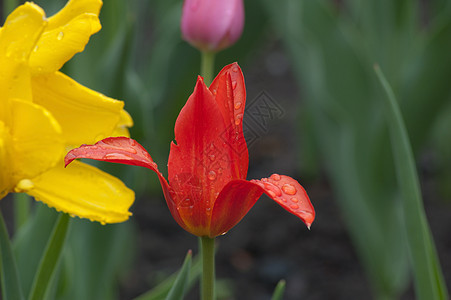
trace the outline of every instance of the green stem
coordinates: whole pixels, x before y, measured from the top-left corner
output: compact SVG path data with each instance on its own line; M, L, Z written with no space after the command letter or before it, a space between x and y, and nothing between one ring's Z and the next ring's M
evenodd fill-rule
M63 213L59 216L41 260L40 265L34 279L31 291L28 300L35 300L44 299L45 295L50 283L63 249L65 242L69 226L70 218L68 214Z
M1 283L2 295L4 300L13 300L17 299L19 300L23 299L23 296L16 263L11 244L5 223L2 215L0 211L0 244L1 266Z
M29 196L27 194L23 193L15 193L14 196L14 210L15 230L17 231L28 220L30 213L30 208L31 200Z
M214 68L215 52L208 52L206 51L201 53L201 75L204 79L205 84L208 86L210 85L213 79L214 72Z
M214 238L204 237L200 237L201 243L202 268L201 289L201 300L215 300L215 251L214 247L215 242Z

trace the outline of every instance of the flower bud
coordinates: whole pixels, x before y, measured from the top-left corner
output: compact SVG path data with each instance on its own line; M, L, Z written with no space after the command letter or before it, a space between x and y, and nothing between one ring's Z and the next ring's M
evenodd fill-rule
M244 5L242 0L184 0L181 24L181 28L183 39L187 41L192 45L202 51L218 51L228 47L237 41L241 35L244 24Z

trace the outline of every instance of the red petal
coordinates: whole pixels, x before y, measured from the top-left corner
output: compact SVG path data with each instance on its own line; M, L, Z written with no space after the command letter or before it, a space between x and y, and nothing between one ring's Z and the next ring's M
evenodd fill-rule
M236 225L243 218L256 202L263 193L263 189L258 185L252 182L244 180L233 180L227 184L216 199L212 214L209 236L213 237L224 234Z
M176 144L172 142L168 164L169 181L177 195L177 203L184 220L191 228L190 232L197 234L209 226L210 216L206 213L213 205L217 195L226 183L235 178L234 169L236 162L232 153L232 149L228 147L223 135L227 133L221 113L211 93L200 76L194 91L181 111L175 125L175 134Z
M158 173L157 166L153 161L151 157L148 153L139 143L132 139L125 137L110 137L102 140L93 145L83 145L68 152L65 158L65 164L66 166L75 159L80 158L87 158L96 160L146 167Z
M261 195L265 193L285 209L298 217L310 228L315 216L315 212L307 194L303 188L297 181L290 177L282 175L274 174L269 178L264 178L261 180L253 180L249 181L241 180L235 180L226 185L219 195L215 203L213 210L210 229L210 237L217 236L223 234L232 228L243 218L252 207Z
M178 212L176 204L174 200L174 194L173 190L168 184L166 180L159 171L156 164L148 153L139 143L132 139L125 137L111 137L102 140L93 145L83 145L68 152L65 158L65 164L66 166L71 163L74 159L83 158L87 158L97 160L145 167L157 173L166 200L169 208L174 218L180 226L186 229L186 227Z
M300 218L307 226L309 229L315 218L315 211L305 190L296 180L288 176L282 175L274 174L268 178L264 178L260 180L250 180L261 187L267 195L289 212Z
M246 95L244 77L240 67L237 63L232 63L222 69L220 73L216 77L209 88L214 96L225 122L227 129L227 144L233 151L233 159L238 162L234 165L235 171L239 173L235 178L246 179L247 171L249 162L247 145L243 133L243 119L246 99Z

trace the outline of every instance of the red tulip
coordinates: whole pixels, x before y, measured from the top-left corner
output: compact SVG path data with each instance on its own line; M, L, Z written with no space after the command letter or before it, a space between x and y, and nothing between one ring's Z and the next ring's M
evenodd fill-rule
M245 88L243 75L238 65L234 62L223 69L208 88L199 75L194 91L181 111L175 124L175 142L171 143L168 167L168 182L158 170L156 165L145 149L134 140L123 137L107 138L93 145L84 145L69 152L65 158L66 165L76 158L86 158L146 167L157 173L169 208L174 218L182 228L195 235L213 237L226 233L242 219L263 193L275 201L289 212L298 216L309 228L315 217L314 209L303 187L291 177L275 174L260 180L246 180L248 165L248 150L243 134L243 125L242 121L245 104Z
M218 51L235 43L241 35L244 25L244 9L243 0L185 0L184 2L181 23L181 29L183 38L195 47L203 51Z

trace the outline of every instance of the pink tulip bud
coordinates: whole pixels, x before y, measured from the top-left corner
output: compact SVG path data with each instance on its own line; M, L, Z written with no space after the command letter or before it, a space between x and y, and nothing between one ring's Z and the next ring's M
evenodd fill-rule
M244 24L244 9L243 0L185 0L183 7L181 27L183 38L195 47L202 51L218 51L227 47L235 43L241 35Z

